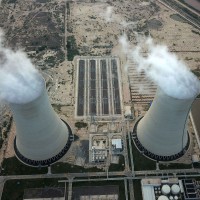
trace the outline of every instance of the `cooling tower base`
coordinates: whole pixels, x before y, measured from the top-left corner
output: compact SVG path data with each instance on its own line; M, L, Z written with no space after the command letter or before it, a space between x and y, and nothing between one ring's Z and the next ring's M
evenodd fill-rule
M142 145L137 136L137 126L139 122L142 118L140 118L136 123L133 130L132 136L134 143L137 148L141 153L142 154L147 157L153 160L158 161L171 161L176 160L183 156L187 150L189 146L190 142L190 138L188 133L188 141L186 145L183 149L183 150L176 154L168 156L157 155L149 151Z
M18 150L17 147L16 142L16 138L15 136L14 145L14 149L16 157L23 163L29 166L36 167L46 167L51 165L59 160L66 154L70 147L73 140L73 137L71 129L69 125L63 120L63 121L66 125L68 127L69 135L68 140L66 144L62 150L56 155L52 157L45 160L32 160L23 156Z

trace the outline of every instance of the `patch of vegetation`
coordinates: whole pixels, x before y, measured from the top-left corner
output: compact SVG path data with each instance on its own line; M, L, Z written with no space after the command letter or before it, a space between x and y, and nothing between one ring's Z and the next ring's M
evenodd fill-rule
M134 167L136 171L141 170L155 170L156 168L156 161L154 161L150 159L149 159L141 154L135 146L133 142L134 141L131 141L132 147L133 159L134 163Z
M2 168L1 175L23 175L40 174L46 174L48 170L47 171L47 167L43 168L30 167L22 163L15 157L11 157L11 158L4 159L3 163L2 164Z
M62 106L58 104L52 104L52 106L56 111L61 112L61 108Z
M177 14L174 14L170 15L170 18L176 21L182 22L183 23L187 23L187 22L181 15Z
M198 77L200 77L200 70L192 70L193 73Z
M133 181L134 193L134 198L137 200L143 200L141 188L141 180L135 180Z
M4 141L1 136L0 141L0 149L1 149Z
M74 135L74 141L80 140L79 139L79 138L75 133Z
M106 48L111 49L113 48L113 44L108 44L110 45L94 45L93 48L98 48L102 49L100 48L105 49L103 48L108 49Z
M57 54L57 57L60 63L64 61L65 59L65 55L63 51L59 51Z
M56 61L55 56L49 56L49 58L48 56L46 60L45 58L45 62L49 65L53 67L56 63Z
M151 19L146 22L148 27L148 28L153 29L160 29L158 28L162 27L162 23L158 20L154 18L152 19Z
M68 1L66 4L67 12L67 14L70 15L70 6Z
M103 172L103 170L96 168L98 167L89 168L85 168L80 166L68 164L69 163L58 162L54 164L51 167L52 174L53 173L76 173L91 172Z
M77 129L86 128L88 126L87 123L81 122L77 122L75 123L75 127L79 128Z
M95 181L79 182L75 182L73 183L73 187L89 186L105 186L106 188L106 184L107 185L119 186L119 198L120 200L124 200L126 199L125 196L125 192L124 181L102 181L98 180L100 181ZM136 199L139 200L141 199Z
M10 131L13 119L13 117L10 117L9 121L8 122L6 121L3 122L3 128L4 126L3 134L4 138L7 138L8 134Z
M193 60L193 58L185 57L185 60Z
M9 3L7 4L15 3L18 1L16 0L3 0L2 3Z
M73 75L73 70L67 70L67 72L69 75Z
M188 169L192 168L192 164L188 164L178 163L170 163L166 165L167 164L161 164L163 163L159 164L159 168L162 170L163 169Z
M76 41L74 36L72 35L73 36L68 36L67 39L67 58L69 61L73 61L73 60L76 55L80 55L79 51L77 47Z
M131 163L131 159L130 155L131 157L130 153L129 140L129 139L126 140L127 146L127 150L129 163L129 168L132 169ZM127 136L128 138L128 135Z
M0 126L0 150L2 148L3 142L4 141L2 137L3 134L2 129Z
M193 167L196 168L200 168L200 163L193 163Z
M5 182L1 200L23 200L24 190L24 189L33 188L37 188L54 187L64 187L63 183L58 183L58 180L60 179L52 179L48 178L50 179L39 179L33 180L35 179L28 180L30 179L24 180L9 180Z
M48 46L44 45L37 48L39 49L37 51L39 52L45 50L47 47Z
M194 31L196 30L190 30L194 33L200 35L200 32Z
M112 164L114 163L110 164L109 169L109 171L124 171L125 167L125 163L124 156L123 155L119 155L119 163L117 164Z
M93 41L94 44L101 42L101 38L99 37L98 37L94 40Z

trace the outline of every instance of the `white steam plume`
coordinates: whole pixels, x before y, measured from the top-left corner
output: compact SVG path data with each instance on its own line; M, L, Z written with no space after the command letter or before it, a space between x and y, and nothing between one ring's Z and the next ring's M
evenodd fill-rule
M122 21L120 24L125 28L129 26L133 26L131 27L136 28L137 25L136 22L130 22Z
M109 6L106 8L105 18L106 22L111 22L112 20L112 15L113 7Z
M124 52L127 53L127 56L132 59L137 65L138 72L144 70L147 76L154 82L168 95L175 98L180 99L186 99L193 98L200 93L200 82L198 78L192 73L188 67L173 54L169 52L166 46L156 45L153 42L150 38L144 42L139 44L136 48L132 49L129 45L127 40L123 41L127 38L124 38L119 40L125 50ZM142 47L146 47L148 51L147 57L142 56L140 52Z
M121 44L123 53L129 56L131 52L131 48L129 44L128 39L126 35L127 34L123 34L123 35L119 37L119 43Z
M23 103L27 103L33 100L39 96L41 92L43 83L41 76L27 57L26 54L20 51L14 51L3 46L2 41L3 41L2 32L0 34L0 100L9 103L15 103L19 104Z

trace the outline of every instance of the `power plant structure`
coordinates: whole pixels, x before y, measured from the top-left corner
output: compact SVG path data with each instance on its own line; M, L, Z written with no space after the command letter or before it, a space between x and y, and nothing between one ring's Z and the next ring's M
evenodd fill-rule
M41 91L40 95L30 102L18 104L14 103L9 104L11 109L13 113L14 120L16 125L16 136L14 142L14 147L15 153L18 159L25 164L30 166L37 167L43 167L48 166L52 164L62 158L66 153L71 145L73 136L70 126L58 117L58 116L54 111L49 101L45 85L45 82L41 76L41 81L43 81L43 87Z
M161 88L158 88L154 99L149 109L143 118L141 118L137 121L133 130L133 134L134 142L136 146L143 154L152 159L160 161L170 161L175 160L183 156L189 145L189 141L190 141L187 128L187 121L189 112L192 104L196 96L192 98L186 99L181 99L175 98L166 94Z

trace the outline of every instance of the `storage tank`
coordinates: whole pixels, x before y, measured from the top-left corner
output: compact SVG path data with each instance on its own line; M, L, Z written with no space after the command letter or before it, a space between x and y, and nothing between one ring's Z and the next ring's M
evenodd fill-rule
M192 98L184 99L179 99L168 95L160 88L158 88L153 102L149 110L141 120L137 122L135 126L135 130L137 134L137 139L136 144L142 152L144 150L144 154L156 160L161 160L165 161L177 159L184 154L184 151L187 147L189 143L189 137L187 133L187 124L188 114L190 110L192 104L196 96Z
M168 200L170 199L166 196L162 195L158 197L158 200Z
M169 185L165 185L167 184L163 185L161 190L162 194L167 195L170 193L170 189Z
M172 194L176 195L180 193L180 188L177 184L173 184L171 187L171 190Z
M40 166L41 167L48 166L62 158L68 150L70 146L71 142L70 138L72 134L71 130L68 124L61 120L58 116L54 111L49 101L45 85L44 78L40 77L42 87L41 92L37 97L29 102L23 103L17 103L9 102L9 105L12 111L16 127L16 137L14 141L14 147L15 153L18 159L22 162L28 165L36 167Z

